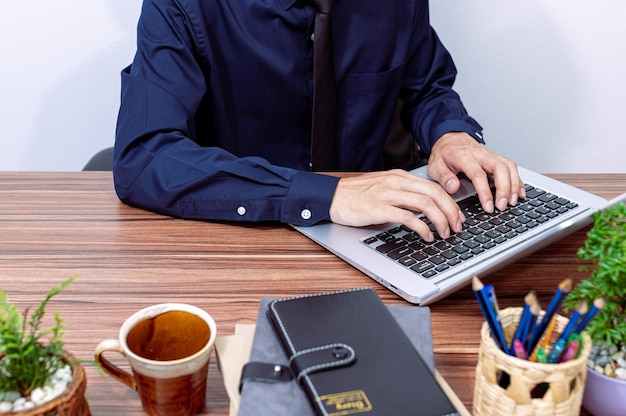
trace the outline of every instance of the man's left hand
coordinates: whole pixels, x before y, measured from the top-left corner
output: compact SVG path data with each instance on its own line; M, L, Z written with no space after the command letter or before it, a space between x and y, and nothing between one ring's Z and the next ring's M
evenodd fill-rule
M519 198L526 198L524 183L520 177L515 163L508 159L494 153L466 133L458 132L452 132L443 135L438 139L433 147L428 163L428 170L429 176L439 182L448 193L452 194L459 190L460 184L458 174L463 173L470 179L476 189L483 209L490 214L494 211L494 206L503 211L509 205L516 205ZM495 202L489 185L488 174L493 176L496 189Z

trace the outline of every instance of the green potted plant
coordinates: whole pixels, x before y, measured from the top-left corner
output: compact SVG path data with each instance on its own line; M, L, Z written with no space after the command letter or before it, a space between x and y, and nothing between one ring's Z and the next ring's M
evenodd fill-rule
M583 406L592 413L606 415L616 414L623 415L626 408L626 207L622 202L595 214L592 227L588 232L584 246L578 250L577 257L587 262L580 270L590 274L576 286L565 300L564 307L567 312L583 301L590 307L594 302L604 306L586 328L594 346L588 365L589 369L583 401Z
M42 327L46 307L51 298L64 289L75 279L75 275L48 292L35 311L29 315L29 307L21 315L15 306L9 301L7 293L0 289L0 413L26 415L90 415L87 402L84 396L86 381L84 370L80 361L64 349L63 337L65 327L58 312L55 312L55 324L47 329Z

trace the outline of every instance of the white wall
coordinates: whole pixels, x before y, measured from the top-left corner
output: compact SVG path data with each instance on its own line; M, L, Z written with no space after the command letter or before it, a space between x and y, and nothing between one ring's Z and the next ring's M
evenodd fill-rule
M135 29L141 6L141 0L1 0L0 8L0 170L80 170L92 155L104 147L112 146L120 94L119 72L132 60L135 48Z
M621 136L626 129L624 98L626 94L626 60L623 43L626 33L626 2L619 0L596 2L585 0L529 0L510 2L495 0L431 0L432 23L454 57L460 73L457 86L467 108L482 123L490 147L527 167L545 172L626 172L626 140ZM141 5L140 0L2 0L0 6L0 170L79 170L94 152L112 145L119 99L119 71L131 61L135 46L135 28Z
M456 87L470 113L476 117L485 129L485 138L492 149L517 161L520 165L543 172L626 172L626 99L626 46L626 3L622 0L591 1L585 0L531 0L515 1L481 0L460 1L452 0L431 0L432 24L452 54L459 70Z

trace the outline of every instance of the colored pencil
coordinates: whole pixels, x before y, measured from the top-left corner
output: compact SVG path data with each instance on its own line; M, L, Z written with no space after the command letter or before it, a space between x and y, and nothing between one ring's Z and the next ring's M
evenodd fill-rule
M537 354L540 349L544 352L544 355L550 341L555 324L556 319L553 317L549 325L542 342L541 345L534 349L534 350L530 355L532 361L538 361L538 359Z
M553 348L548 356L548 363L557 363L559 360L559 358L565 349L566 345L566 340L559 340L554 344Z
M567 278L560 283L542 319L534 329L529 346L528 351L533 351L541 338L553 317L560 308L564 299L572 290L572 278Z
M527 352L529 352L531 337L533 332L535 328L539 313L541 312L541 308L539 303L535 298L535 302L531 306L530 310L531 314L528 325L527 332L525 336L524 346Z
M536 356L536 361L540 363L547 363L547 358L545 352L545 351L542 347L538 347L537 349Z
M578 354L579 347L581 342L579 334L572 334L573 339L569 340L565 349L558 359L558 362L566 362L576 358Z
M499 312L500 312L496 294L495 289L492 284L488 284L484 286L484 291L487 296L487 299L490 303L495 313L499 316Z
M517 358L526 359L528 359L528 355L521 340L517 339L516 338L513 342L513 349L514 353Z
M487 296L484 290L484 286L477 276L474 276L472 282L472 288L477 299L482 312L490 328L491 333L494 340L501 350L510 355L511 353L506 342L503 332L500 320L494 310L492 305Z
M520 340L523 344L526 342L526 338L530 321L530 307L532 303L536 300L536 296L533 290L525 296L524 301L524 305L516 331L513 338L512 343L516 340Z
M557 341L561 339L567 340L574 331L577 326L581 316L585 315L587 311L587 304L585 301L581 301L575 308L570 318L568 323Z
M600 310L602 310L605 305L605 301L603 298L599 298L594 301L592 306L589 310L581 319L575 330L573 332L578 334L584 330L589 323L595 316Z

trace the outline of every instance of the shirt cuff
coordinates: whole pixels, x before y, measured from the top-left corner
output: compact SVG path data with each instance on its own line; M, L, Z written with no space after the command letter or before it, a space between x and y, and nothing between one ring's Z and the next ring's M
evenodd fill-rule
M482 144L486 144L483 138L482 129L480 125L459 120L448 120L443 122L436 127L434 131L434 137L438 138L449 132L464 132L468 134L473 137L476 141Z
M309 172L300 171L292 178L286 201L286 205L283 210L283 222L290 224L302 226L313 225L317 223L330 220L329 210L336 187L340 178L327 175L313 173Z

